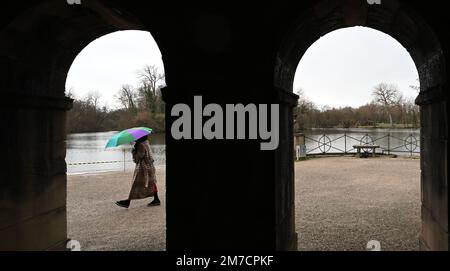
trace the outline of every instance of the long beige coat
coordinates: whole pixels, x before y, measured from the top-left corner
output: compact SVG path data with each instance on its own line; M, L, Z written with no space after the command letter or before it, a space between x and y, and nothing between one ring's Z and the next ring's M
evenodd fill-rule
M129 198L130 200L143 199L154 196L154 191L156 180L154 162L149 142L145 141L146 142L138 144L134 147L137 149L133 152L133 159L136 164L136 167L134 172L133 183Z

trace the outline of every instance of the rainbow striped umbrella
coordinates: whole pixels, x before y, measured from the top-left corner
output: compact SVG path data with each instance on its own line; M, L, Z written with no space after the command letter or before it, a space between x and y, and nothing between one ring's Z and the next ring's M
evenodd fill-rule
M138 128L133 128L125 130L113 136L108 142L106 146L106 148L118 147L118 146L130 143L135 141L143 137L147 136L151 134L153 130L151 128L141 127L136 127Z

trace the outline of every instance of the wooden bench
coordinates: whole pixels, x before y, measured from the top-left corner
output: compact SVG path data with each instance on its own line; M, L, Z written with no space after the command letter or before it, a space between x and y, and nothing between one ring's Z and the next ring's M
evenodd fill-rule
M380 148L380 146L374 145L354 145L353 148L357 150L357 153L358 157L362 157L361 149L371 149L372 151L372 156L375 157L376 153L376 149L379 148Z

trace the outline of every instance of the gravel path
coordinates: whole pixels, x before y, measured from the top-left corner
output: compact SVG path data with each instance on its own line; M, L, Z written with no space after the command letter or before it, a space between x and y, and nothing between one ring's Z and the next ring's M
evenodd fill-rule
M299 235L298 246L299 250L322 250L326 251L343 250L365 250L368 241L375 240L380 241L382 250L418 250L418 237L420 229L420 161L416 159L400 158L389 158L363 159L347 157L317 159L296 163L296 217L297 231Z
M68 200L67 204L68 234L69 238L80 242L83 251L141 251L145 250L158 251L165 250L165 196L165 168L157 168L158 188L162 205L158 207L149 207L145 206L154 199L152 198L132 202L129 209L124 209L114 205L115 201L127 198L130 190L133 172L119 173L105 173L96 175L68 176Z
M340 157L317 159L296 163L296 221L299 238L298 246L300 250L364 250L368 240L380 240L383 250L418 250L418 235L420 231L420 177L419 160L382 158L372 159L345 158ZM120 173L106 173L94 175L68 176L68 196L67 209L69 238L80 241L83 250L129 250L135 251L144 250L165 250L165 169L160 167L157 171L158 185L163 205L159 207L147 207L146 205L151 199L135 201L128 210L115 206L114 201L127 198L130 189L132 172Z

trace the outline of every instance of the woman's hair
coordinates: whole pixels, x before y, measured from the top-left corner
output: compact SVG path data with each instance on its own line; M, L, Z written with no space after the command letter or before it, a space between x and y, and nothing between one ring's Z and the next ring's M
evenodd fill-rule
M141 138L135 141L137 142L135 143L139 143L137 144L142 143L148 140L148 136L145 136Z

